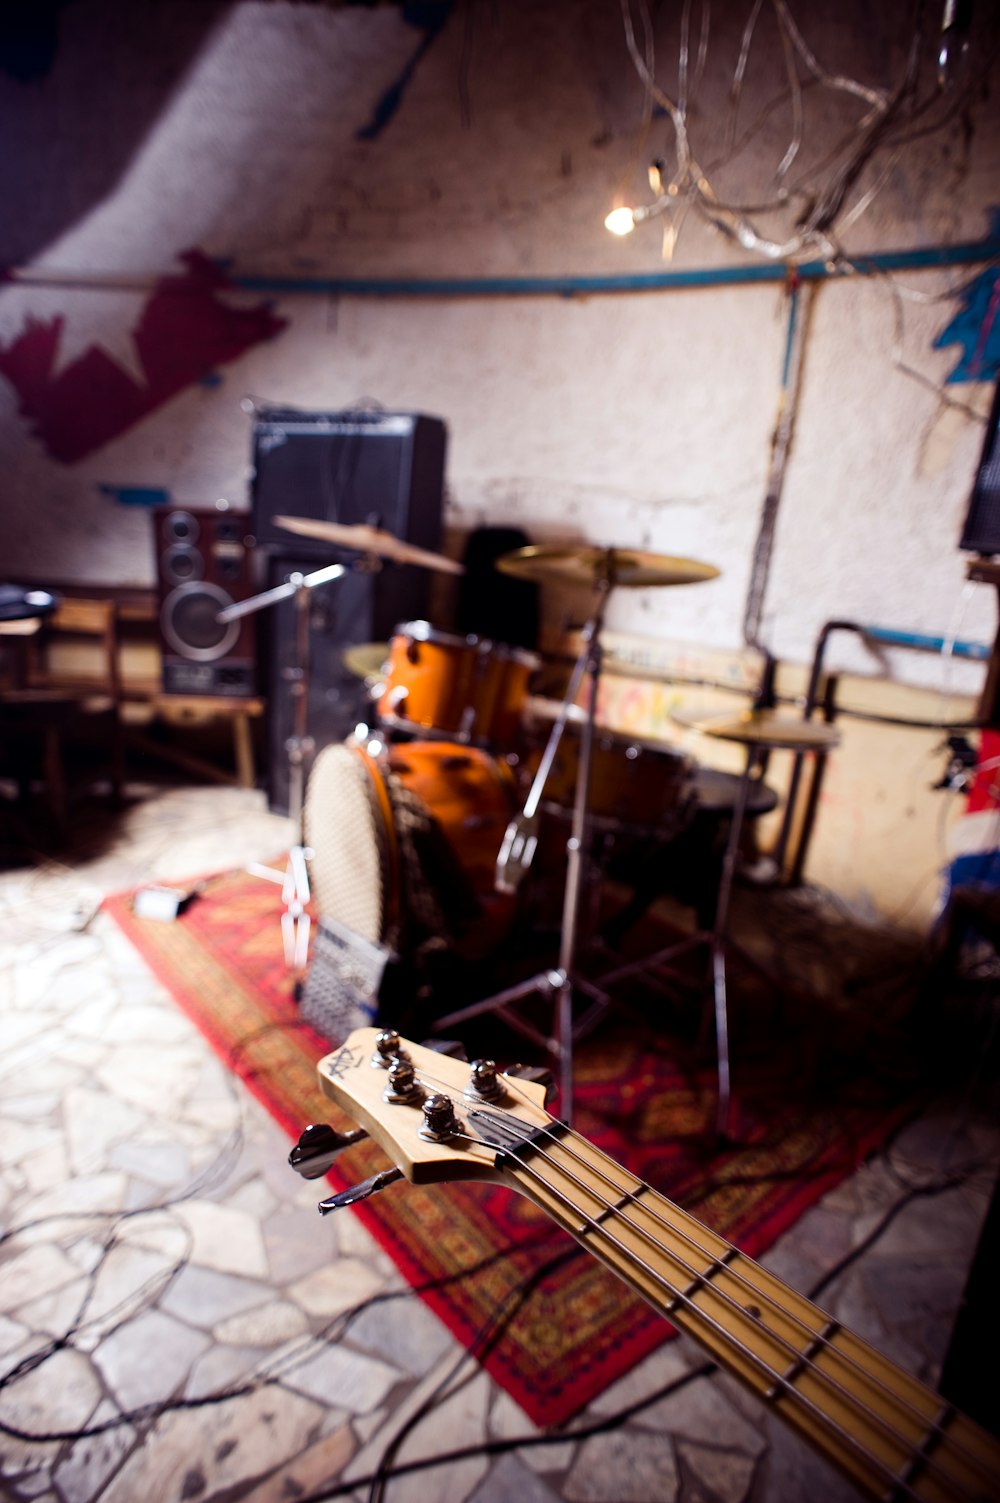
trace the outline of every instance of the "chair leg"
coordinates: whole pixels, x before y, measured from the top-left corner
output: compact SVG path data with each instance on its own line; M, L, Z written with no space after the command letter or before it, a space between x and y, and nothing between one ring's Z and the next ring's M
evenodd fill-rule
M124 793L126 781L126 757L124 729L120 722L116 722L112 735L111 750L111 766L110 775L112 803L115 808L121 808L124 803Z
M68 792L59 733L55 727L47 727L44 732L43 755L43 777L55 834L58 839L63 839L67 828L68 808Z

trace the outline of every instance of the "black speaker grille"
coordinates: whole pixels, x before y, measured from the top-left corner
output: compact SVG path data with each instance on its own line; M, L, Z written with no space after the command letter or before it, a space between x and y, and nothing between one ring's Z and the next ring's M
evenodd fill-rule
M198 661L210 661L222 656L232 647L238 636L238 626L233 622L219 622L218 617L220 611L234 602L220 587L201 582L181 586L165 598L161 612L161 626L167 642L182 656Z

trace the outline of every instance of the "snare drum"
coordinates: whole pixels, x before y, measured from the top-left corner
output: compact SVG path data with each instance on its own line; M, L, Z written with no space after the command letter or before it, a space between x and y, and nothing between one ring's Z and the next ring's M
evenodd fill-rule
M314 761L303 806L303 836L312 850L311 885L319 916L333 918L363 938L407 955L428 937L442 940L464 958L478 958L502 941L514 917L511 898L494 890L495 864L506 827L514 811L515 783L509 768L479 748L420 740L397 746L351 742L325 747Z
M375 705L382 725L437 739L449 736L480 746L510 749L518 734L530 678L540 665L540 659L530 652L471 635L462 637L437 630L422 620L399 625L390 643L383 690Z
M638 833L676 833L693 819L696 803L693 759L673 748L595 726L592 742L588 811L595 828L611 831L620 829ZM542 804L557 814L569 813L574 807L582 747L582 711L565 725L542 795ZM528 788L541 761L548 738L547 728L541 744L530 749L523 762Z

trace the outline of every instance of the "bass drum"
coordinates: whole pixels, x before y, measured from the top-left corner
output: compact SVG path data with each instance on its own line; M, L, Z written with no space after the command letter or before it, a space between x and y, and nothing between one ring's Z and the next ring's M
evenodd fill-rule
M323 748L314 762L303 806L303 839L314 852L309 873L319 918L330 917L363 938L408 957L427 945L447 948L467 960L481 959L503 941L514 919L511 897L494 890L495 863L506 828L514 810L515 784L508 767L480 749L453 743L423 741L391 746L351 741Z

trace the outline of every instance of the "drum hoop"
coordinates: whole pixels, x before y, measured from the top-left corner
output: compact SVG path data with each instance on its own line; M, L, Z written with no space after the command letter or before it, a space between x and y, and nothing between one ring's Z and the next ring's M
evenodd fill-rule
M533 671L541 665L541 657L531 651L472 633L462 635L450 633L434 627L426 620L414 620L397 625L393 633L393 639L407 637L416 641L465 648L519 663Z
M416 641L429 643L463 647L475 647L479 639L474 636L463 636L446 632L434 627L426 620L414 620L397 625L393 633L393 639L408 637Z
M366 774L371 795L381 818L381 827L385 834L388 888L384 926L386 932L395 935L400 921L400 859L394 813L387 786L377 760L362 744L355 742L349 745L357 756Z

